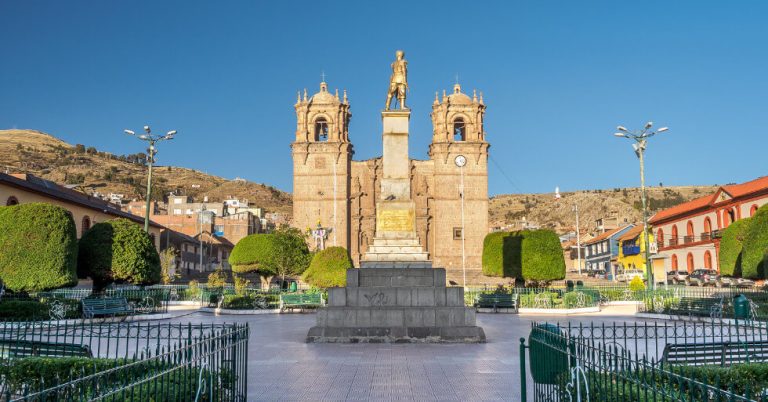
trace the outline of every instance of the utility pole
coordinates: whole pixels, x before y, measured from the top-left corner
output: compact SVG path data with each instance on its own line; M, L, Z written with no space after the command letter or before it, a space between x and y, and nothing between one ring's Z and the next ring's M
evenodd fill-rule
M644 152L647 146L647 140L654 135L668 130L668 127L662 127L655 131L651 130L653 123L648 121L642 130L630 131L622 126L617 126L618 132L613 135L620 137L631 139L635 141L632 145L639 160L641 185L641 196L643 215L643 228L645 265L648 272L649 283L652 289L656 290L656 284L654 278L653 269L650 259L650 235L648 225L648 221L647 200L645 187L644 168Z
M577 254L578 274L580 277L582 273L581 268L582 267L581 260L581 250L580 235L579 218L579 214L578 205L574 203L573 211L575 212L576 216L576 226L577 248Z
M139 135L138 138L149 143L148 153L147 157L148 171L146 191L146 204L144 228L145 232L149 233L149 222L151 198L152 170L155 156L157 152L155 145L156 142L166 140L172 140L178 131L174 130L170 131L162 136L152 135L150 127L146 124L143 128L146 134ZM125 129L124 132L129 135L134 136L136 135L134 131Z
M465 216L464 209L465 211L464 179L463 168L466 164L467 160L462 154L455 157L455 163L460 171L460 189L461 209L461 236L462 258L463 286L466 291L467 286L466 283L466 269L465 246Z

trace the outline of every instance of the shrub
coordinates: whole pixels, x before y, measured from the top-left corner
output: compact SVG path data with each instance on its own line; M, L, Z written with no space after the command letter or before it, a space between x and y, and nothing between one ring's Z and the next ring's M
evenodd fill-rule
M745 218L734 222L722 232L722 237L720 241L719 259L720 271L722 275L738 276L742 275L741 259L742 259L743 244L752 220L751 218Z
M70 213L63 208L53 205L41 203L31 203L0 208L0 277L8 289L15 291L38 291L68 286L76 285L77 239L75 225Z
M246 291L250 287L251 283L248 279L237 274L233 274L233 278L235 293L238 295L245 295Z
M49 306L38 301L29 299L31 300L13 300L0 302L0 320L5 321L34 321L47 320L50 318L49 313Z
M628 288L633 292L644 291L646 288L645 284L642 279L638 276L635 276L630 282Z
M232 267L233 272L240 273L256 272L264 269L265 262L269 260L274 248L274 236L271 234L254 234L245 237L238 242L233 249L229 258L229 262Z
M758 279L766 277L765 268L766 253L768 250L768 203L758 209L752 217L747 229L743 244L742 257L741 262L742 276L747 278Z
M484 274L490 276L499 276L519 278L528 281L548 281L561 279L565 278L565 264L559 239L553 231L547 230L525 230L516 232L499 232L488 234L484 240L482 261Z
M98 290L102 289L112 282L126 282L141 285L158 283L161 278L161 272L159 255L151 239L141 226L127 219L120 218L96 224L84 234L80 240L79 249L80 254L77 267L78 276L82 278L90 276L94 282L94 288Z
M590 307L594 305L594 298L591 294L579 291L565 293L563 297L563 303L565 306L565 308ZM581 298L583 298L583 305L580 305L579 300Z
M354 267L346 249L342 247L330 247L316 253L313 257L309 267L303 274L303 280L313 286L322 288L337 287L342 287L346 285L346 270Z
M226 281L227 277L223 270L223 268L220 264L210 275L209 273L207 284L208 288L216 288L221 289L226 285Z
M187 293L188 297L194 299L200 296L201 292L199 285L199 282L196 280L191 280L188 284Z

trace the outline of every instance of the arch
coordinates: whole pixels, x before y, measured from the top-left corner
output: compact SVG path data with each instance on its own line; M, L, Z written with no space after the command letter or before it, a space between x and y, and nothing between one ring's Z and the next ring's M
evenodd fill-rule
M656 240L659 248L663 247L664 243L664 236L663 231L660 227L657 232Z
M6 206L11 206L18 205L19 203L18 199L14 196L10 196L7 200L6 202Z
M692 253L690 251L687 255L686 259L687 269L689 273L693 271L694 269L694 258Z
M693 242L694 238L694 226L692 221L688 220L686 224L686 232L685 243Z
M454 118L453 123L453 139L458 142L462 141L466 141L466 125L465 121L463 117L459 116Z
M754 215L759 207L758 206L757 204L753 204L750 208L750 217Z
M676 225L673 225L671 231L670 246L672 246L677 245L678 241L678 230Z
M712 231L711 219L708 217L706 217L704 221L704 232L707 234L711 233Z
M712 267L712 256L709 250L706 250L704 254L704 267L708 269L711 269Z
M313 127L314 127L313 136L314 141L319 142L327 142L329 137L329 126L328 121L325 117L321 116L315 119Z
M90 229L91 225L91 220L89 216L85 215L82 219L81 224L81 237Z
M676 254L673 254L671 258L671 263L673 271L674 270L678 270L678 259Z

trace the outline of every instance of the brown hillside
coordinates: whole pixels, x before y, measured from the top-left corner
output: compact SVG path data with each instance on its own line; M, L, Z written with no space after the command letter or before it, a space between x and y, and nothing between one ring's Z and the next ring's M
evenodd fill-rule
M2 171L30 173L63 184L79 184L85 192L97 191L102 194L115 193L124 194L127 199L142 199L145 192L146 178L146 169L145 165L119 160L117 156L91 149L91 153L79 151L75 147L48 134L32 130L0 130L0 167ZM153 198L158 199L172 191L178 194L186 194L198 201L207 196L210 201L219 201L229 197L246 199L253 205L264 208L268 212L278 212L291 215L291 196L270 186L241 180L229 180L183 167L158 166L153 171Z

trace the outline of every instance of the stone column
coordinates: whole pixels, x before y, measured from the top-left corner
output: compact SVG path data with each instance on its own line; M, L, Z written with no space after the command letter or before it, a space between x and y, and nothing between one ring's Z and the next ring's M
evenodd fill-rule
M406 200L410 200L409 156L408 149L408 143L410 110L382 111L383 131L383 173L381 199L389 199Z

